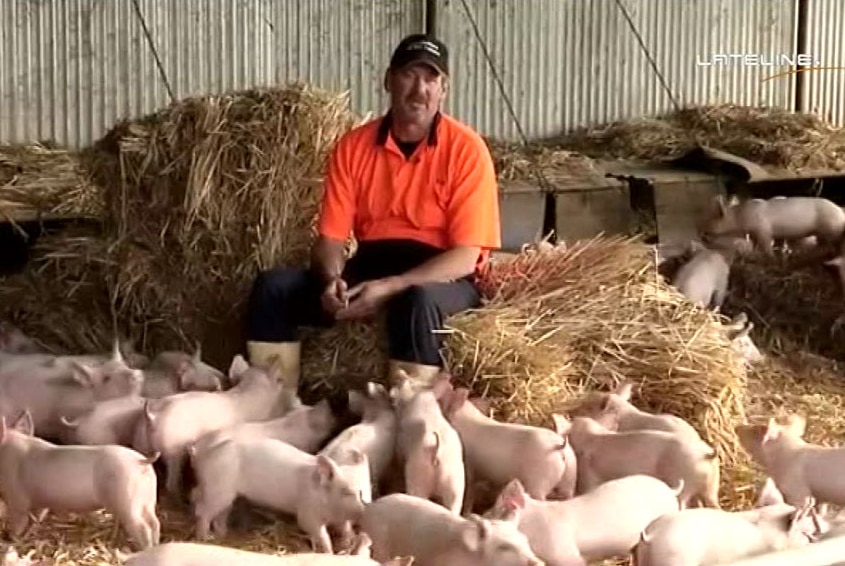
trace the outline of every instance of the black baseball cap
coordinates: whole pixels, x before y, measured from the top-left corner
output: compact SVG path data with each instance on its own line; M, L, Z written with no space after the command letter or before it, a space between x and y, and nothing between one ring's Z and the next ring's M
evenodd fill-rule
M390 69L397 69L415 63L424 63L431 66L444 75L448 75L448 50L445 44L432 36L425 34L413 34L404 38L395 49L390 61Z

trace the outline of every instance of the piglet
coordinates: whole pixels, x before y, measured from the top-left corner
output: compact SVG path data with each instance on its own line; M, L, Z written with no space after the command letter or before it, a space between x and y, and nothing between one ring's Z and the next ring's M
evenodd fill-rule
M383 386L372 382L367 382L366 394L350 391L350 407L356 407L362 415L361 422L344 430L320 452L340 464L348 461L350 452L358 451L366 455L370 466L370 475L373 485L378 486L393 460L397 436L397 418L388 394Z
M361 519L361 529L371 537L373 559L383 561L395 556L414 556L413 566L542 566L543 564L533 552L524 534L520 533L514 520L491 520L472 514L465 518L455 514L430 501L409 495L397 493L383 497L368 505Z
M590 492L567 501L538 501L527 494L519 480L512 480L499 495L494 506L484 517L515 520L520 531L525 534L532 549L548 566L586 566L587 562L629 554L639 541L641 532L654 520L665 514L679 511L680 484L675 491L658 479L643 475L633 475L604 483Z
M125 566L302 566L411 566L413 558L397 558L384 562L377 562L369 558L368 547L365 552L358 552L348 555L332 555L321 553L300 553L278 556L264 554L215 545L184 542L170 542L131 556L124 562Z
M693 257L680 267L672 280L672 285L692 303L702 308L718 308L722 306L727 295L730 267L736 254L736 249L731 243L723 241L716 244L712 244L708 247L696 246Z
M398 439L399 453L404 462L404 467L407 493L425 499L435 497L454 514L459 515L463 504L466 482L462 445L459 435L444 416L438 402L451 387L448 377L440 376L433 383L432 388L415 391L410 378L399 373L400 384L391 389L390 395L396 405L399 418Z
M637 474L651 475L674 487L683 480L683 488L679 498L682 508L688 506L693 499L700 499L706 506L718 508L719 468L712 464L717 452L702 442L692 442L667 432L650 430L636 430L625 432L613 432L602 426L594 420L584 417L575 417L570 424L562 415L553 415L557 429L562 434L567 434L578 459L578 493L587 493L603 482Z
M837 505L845 505L845 478L841 472L845 467L845 447L826 447L810 444L803 440L806 423L799 415L791 415L785 424L772 417L766 425L749 424L737 426L736 431L742 446L757 464L763 467L781 493L786 503L795 506L803 506L810 500Z
M701 437L695 428L683 419L675 415L667 414L656 414L641 410L631 403L631 398L634 392L635 383L625 380L620 382L614 390L609 392L590 392L571 412L572 416L586 417L594 420L607 429L622 432L649 430L662 431L674 434L680 438L693 442L702 442Z
M201 345L198 343L193 355L177 351L162 352L155 356L146 369L143 396L149 398L161 398L181 392L188 391L218 391L222 390L225 377L222 372L202 361Z
M145 403L144 412L144 426L150 450L162 453L167 469L166 488L171 495L178 496L182 477L182 467L188 446L200 439L204 434L244 422L267 420L275 416L283 386L276 368L265 369L257 366L250 367L241 355L237 355L233 360L229 373L230 378L237 383L232 389L220 392L185 392Z
M139 395L130 395L124 397L97 402L89 411L74 418L62 417L61 421L68 430L61 437L68 443L86 445L120 445L133 448L133 438L138 424L141 420L145 399Z
M74 361L67 366L40 366L0 372L0 414L8 419L14 418L24 410L28 410L32 415L35 428L35 434L43 438L58 439L66 432L60 417L74 418L92 409L98 401L138 395L143 385L143 373L139 370L128 367L118 348L114 350L113 357L104 363L95 365Z
M313 456L278 440L255 438L229 438L204 453L194 461L197 483L193 495L195 509L197 538L203 540L209 537L209 527L213 525L215 534L225 537L227 516L236 498L241 496L252 503L296 516L300 528L308 534L315 550L322 553L332 553L332 543L327 530L328 525L341 528L358 521L365 505L361 492L353 487L356 478L366 473L368 482L369 466L366 456L358 452L352 453L350 464L339 464L323 455ZM343 532L347 537L353 533Z
M751 338L750 333L754 326L753 322L749 321L745 313L740 313L732 318L730 323L724 326L733 349L749 366L764 360L764 357Z
M773 254L773 244L775 239L796 240L815 235L819 245L835 245L839 244L845 231L845 211L830 200L818 197L776 197L768 200L754 199L741 202L733 197L728 204L721 197L716 200L715 214L709 219L705 228L703 238L705 242L719 236L749 236L757 247L769 254Z
M302 405L281 417L265 421L242 422L229 427L216 430L203 435L198 441L189 447L192 454L197 454L227 438L233 437L242 438L269 438L283 441L307 453L315 453L319 447L330 435L338 422L327 400L322 400L313 406Z
M459 388L445 394L442 402L447 419L457 431L464 449L466 465L472 478L489 482L499 490L514 478L519 479L527 492L533 499L544 500L551 494L566 498L574 496L575 484L571 475L566 475L566 460L563 452L568 448L566 440L553 430L517 424L499 422L483 414L469 399L469 389Z
M0 494L7 507L7 521L13 536L21 537L29 524L29 513L41 514L49 510L72 513L84 513L105 509L114 515L127 532L138 548L145 549L159 543L160 525L156 515L157 481L152 465L158 457L145 458L133 450L117 446L90 447L80 446L58 446L33 436L33 426L31 415L25 411L13 424L11 428L7 428L5 417L0 417Z
M636 566L707 566L719 564L729 564L740 559L809 544L817 538L817 527L811 515L811 506L798 509L788 505L776 505L749 512L727 512L722 510L702 508L686 510L658 518L645 529L636 550Z

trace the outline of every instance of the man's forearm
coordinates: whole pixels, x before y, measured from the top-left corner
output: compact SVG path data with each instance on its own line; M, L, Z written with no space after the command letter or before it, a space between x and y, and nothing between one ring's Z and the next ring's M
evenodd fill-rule
M398 292L415 285L422 285L430 283L453 281L471 274L474 270L481 250L477 247L466 247L462 246L448 250L436 256L424 263L402 274L392 278Z
M327 282L341 276L345 263L345 242L328 239L320 236L312 248L312 267Z

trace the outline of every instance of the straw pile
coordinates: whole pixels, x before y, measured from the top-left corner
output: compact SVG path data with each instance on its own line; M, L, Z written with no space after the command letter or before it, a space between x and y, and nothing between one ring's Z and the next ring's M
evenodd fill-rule
M485 140L492 155L498 179L502 181L525 180L537 180L538 173L547 179L553 179L561 177L587 177L601 175L593 160L586 156L576 152L546 147L538 143L521 144L486 138Z
M105 138L83 153L83 161L98 185L105 189L106 227L105 237L79 240L58 259L55 253L41 259L41 263L62 263L54 269L83 269L91 256L104 258L86 278L107 280L106 294L100 299L114 305L116 317L130 334L140 333L139 347L152 352L188 346L196 340L202 341L209 363L225 367L240 349L241 310L257 270L280 264L302 265L306 260L319 200L326 159L334 141L359 121L348 108L348 98L297 84L285 88L261 89L181 100L150 116L118 124ZM56 306L45 300L27 305L27 315L14 314L25 321L24 330L38 337L54 333L51 316ZM77 351L89 348L89 341L57 340L55 346ZM72 281L44 278L42 283L64 293ZM77 319L68 316L63 326L77 326ZM108 347L109 340L96 348Z
M69 151L48 147L42 144L23 145L0 145L0 214L7 219L13 218L16 212L25 210L51 214L100 218L105 210L101 192L96 188L83 168L77 155Z
M819 260L800 253L778 254L770 258L757 253L739 257L731 268L731 290L724 309L730 314L745 312L755 323L756 336L774 352L807 351L838 360L845 360L845 344L842 339L845 327L835 321L845 313L845 304L836 274Z
M591 157L654 160L674 159L686 153L698 144L720 149L773 169L822 169L845 170L845 131L829 124L814 114L795 113L779 108L726 105L691 107L656 117L617 122L579 129L548 142L552 145L583 153Z
M448 322L450 328L445 355L451 371L477 393L491 398L498 419L551 426L550 413L563 410L583 391L626 377L645 383L643 404L652 409L676 413L689 419L715 445L726 462L733 461L738 446L731 427L741 418L745 373L712 314L692 307L658 277L649 248L635 241L613 238L582 242L568 249L559 246L543 252L526 251L512 259L493 264L482 282L487 304L477 311L460 314ZM370 379L383 375L384 349L376 343L384 337L362 333L360 324L350 328L343 324L313 340L305 346L304 377L314 382L337 381L343 375Z

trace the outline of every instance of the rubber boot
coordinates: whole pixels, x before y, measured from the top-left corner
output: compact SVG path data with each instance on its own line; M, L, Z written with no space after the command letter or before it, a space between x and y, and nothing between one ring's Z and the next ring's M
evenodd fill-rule
M440 374L441 370L440 366L432 366L397 360L389 360L389 367L388 382L391 387L399 384L404 378L402 371L410 378L414 389L424 389L430 387L435 378Z
M285 342L279 343L248 341L247 348L250 365L260 365L269 366L271 358L276 356L275 365L278 369L285 388L290 391L297 391L300 375L300 364L301 342Z

